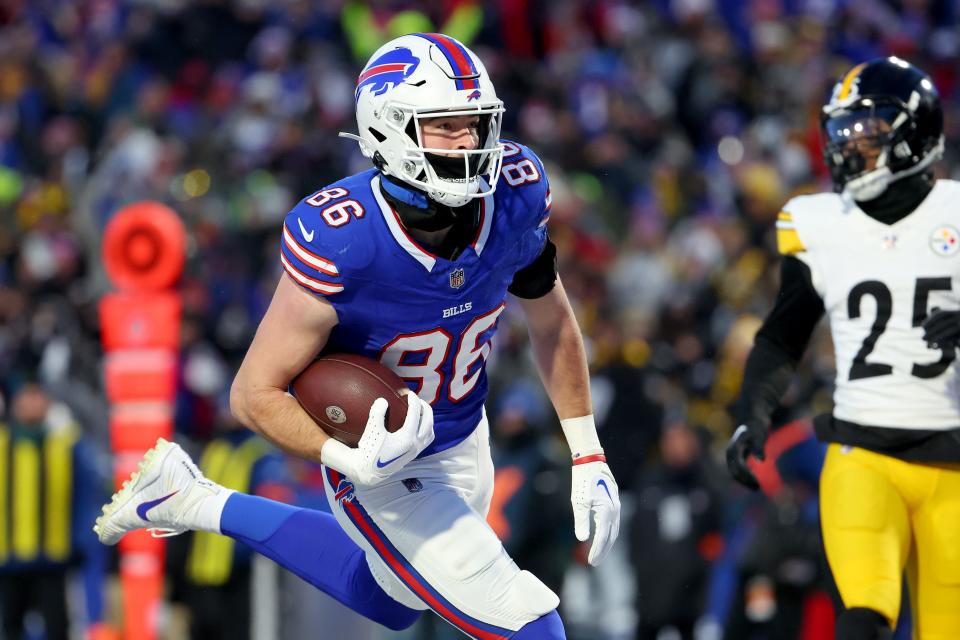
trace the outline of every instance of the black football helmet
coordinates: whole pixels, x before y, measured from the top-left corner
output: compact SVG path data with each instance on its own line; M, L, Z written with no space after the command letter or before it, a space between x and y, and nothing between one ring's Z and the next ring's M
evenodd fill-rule
M822 107L821 130L824 157L837 191L846 193L858 201L869 201L879 196L895 181L921 172L942 156L944 148L943 117L939 94L928 75L912 65L896 57L886 57L859 64L845 74L834 87L830 100Z

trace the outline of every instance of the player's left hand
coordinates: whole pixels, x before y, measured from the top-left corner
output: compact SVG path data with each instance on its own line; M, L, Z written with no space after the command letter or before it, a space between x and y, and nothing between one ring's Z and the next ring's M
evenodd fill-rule
M765 445L767 438L767 431L756 424L747 425L743 424L735 431L727 446L726 453L726 459L729 472L735 480L744 486L753 490L758 490L760 485L749 465L748 460L751 456L760 461L765 461Z
M571 501L573 506L575 533L578 540L585 541L590 537L590 516L593 512L594 528L594 537L587 560L593 566L599 565L618 537L620 525L620 503L617 484L606 462L600 460L574 465L572 471L572 486Z
M960 346L960 310L943 310L934 308L931 313L924 321L922 325L924 332L923 339L932 347L944 349L954 349Z

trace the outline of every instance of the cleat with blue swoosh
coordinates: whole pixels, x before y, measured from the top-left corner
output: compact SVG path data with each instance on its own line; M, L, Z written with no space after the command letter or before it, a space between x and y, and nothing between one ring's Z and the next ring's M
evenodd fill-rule
M127 532L142 528L148 529L154 537L166 537L179 534L192 529L211 530L211 516L203 511L209 511L210 497L219 496L218 503L223 504L227 490L205 478L189 456L176 444L160 438L155 446L145 454L136 471L104 507L94 527L101 542L108 545L116 544Z

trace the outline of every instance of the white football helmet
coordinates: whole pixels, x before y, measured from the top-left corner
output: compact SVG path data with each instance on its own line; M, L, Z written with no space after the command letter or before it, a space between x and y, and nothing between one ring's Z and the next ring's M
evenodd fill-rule
M457 40L438 33L418 33L399 37L385 44L373 54L358 78L355 94L358 135L340 133L358 141L363 155L372 159L384 173L425 192L429 198L448 206L462 206L474 198L484 197L494 191L500 173L503 151L499 138L504 108L480 59ZM423 147L420 120L430 117L480 115L480 139L478 149L454 152L454 161L462 160L462 174L456 162L449 162L451 151ZM431 162L427 154L448 154L439 162Z

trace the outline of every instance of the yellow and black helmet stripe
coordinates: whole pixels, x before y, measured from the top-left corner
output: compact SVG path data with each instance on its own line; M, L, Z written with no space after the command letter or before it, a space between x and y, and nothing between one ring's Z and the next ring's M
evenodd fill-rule
M853 85L856 79L867 65L867 63L865 62L857 65L847 72L847 73L841 82L840 90L836 96L838 100L843 100L849 97Z

